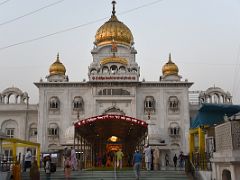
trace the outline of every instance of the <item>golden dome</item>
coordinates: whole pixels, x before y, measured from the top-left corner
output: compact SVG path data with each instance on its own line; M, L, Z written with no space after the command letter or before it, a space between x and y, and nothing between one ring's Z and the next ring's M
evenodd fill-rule
M133 41L133 36L129 28L123 23L118 20L115 14L115 6L116 2L114 1L112 2L113 6L113 9L111 18L100 27L97 31L95 37L95 44L98 46L109 44L112 44L113 39L116 43L117 44L122 44L130 46Z
M163 66L162 71L162 72L164 76L167 75L178 75L179 70L178 69L177 65L176 64L172 62L171 58L171 54L169 54L169 61Z
M50 75L65 75L66 71L65 66L60 62L59 58L59 54L57 54L57 58L55 62L50 66L49 71Z

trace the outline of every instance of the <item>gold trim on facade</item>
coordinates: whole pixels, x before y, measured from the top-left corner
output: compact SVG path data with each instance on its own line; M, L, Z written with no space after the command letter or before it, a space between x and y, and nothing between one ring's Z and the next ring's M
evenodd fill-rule
M109 63L118 63L126 65L128 64L128 60L124 58L118 57L106 57L108 58L104 58L100 60L100 64L103 65Z

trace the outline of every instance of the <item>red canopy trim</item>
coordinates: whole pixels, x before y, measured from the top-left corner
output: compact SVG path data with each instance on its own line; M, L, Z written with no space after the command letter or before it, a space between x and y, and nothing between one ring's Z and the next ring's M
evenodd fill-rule
M86 119L80 120L75 123L74 124L75 128L79 128L79 127L87 125L97 121L105 120L103 121L110 120L115 120L124 121L132 123L136 125L140 125L141 126L146 127L149 125L146 122L132 117L121 115L108 114L106 115L102 115L91 117Z

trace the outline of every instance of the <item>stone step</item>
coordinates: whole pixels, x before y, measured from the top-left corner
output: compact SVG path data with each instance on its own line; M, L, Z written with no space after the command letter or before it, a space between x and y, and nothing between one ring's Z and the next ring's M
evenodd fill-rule
M188 178L185 173L184 171L141 171L141 180L177 180L188 180ZM71 180L79 179L90 180L113 180L115 179L114 172L112 171L73 171L71 175ZM132 171L118 171L117 174L117 179L120 180L131 180L135 179L134 172ZM59 180L64 179L64 174L63 170L51 174L51 180ZM22 179L24 180L28 180L29 178L29 173L23 173L22 175ZM40 173L41 179L46 179L46 175L42 170Z

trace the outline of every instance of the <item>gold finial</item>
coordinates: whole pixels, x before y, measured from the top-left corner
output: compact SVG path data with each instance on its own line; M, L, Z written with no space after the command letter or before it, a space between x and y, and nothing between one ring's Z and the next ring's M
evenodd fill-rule
M172 62L171 53L169 53L169 62Z
M115 12L115 7L116 1L112 1L113 8L112 13L113 16L115 16L116 10Z
M56 62L60 62L59 57L59 53L57 53L57 57Z

